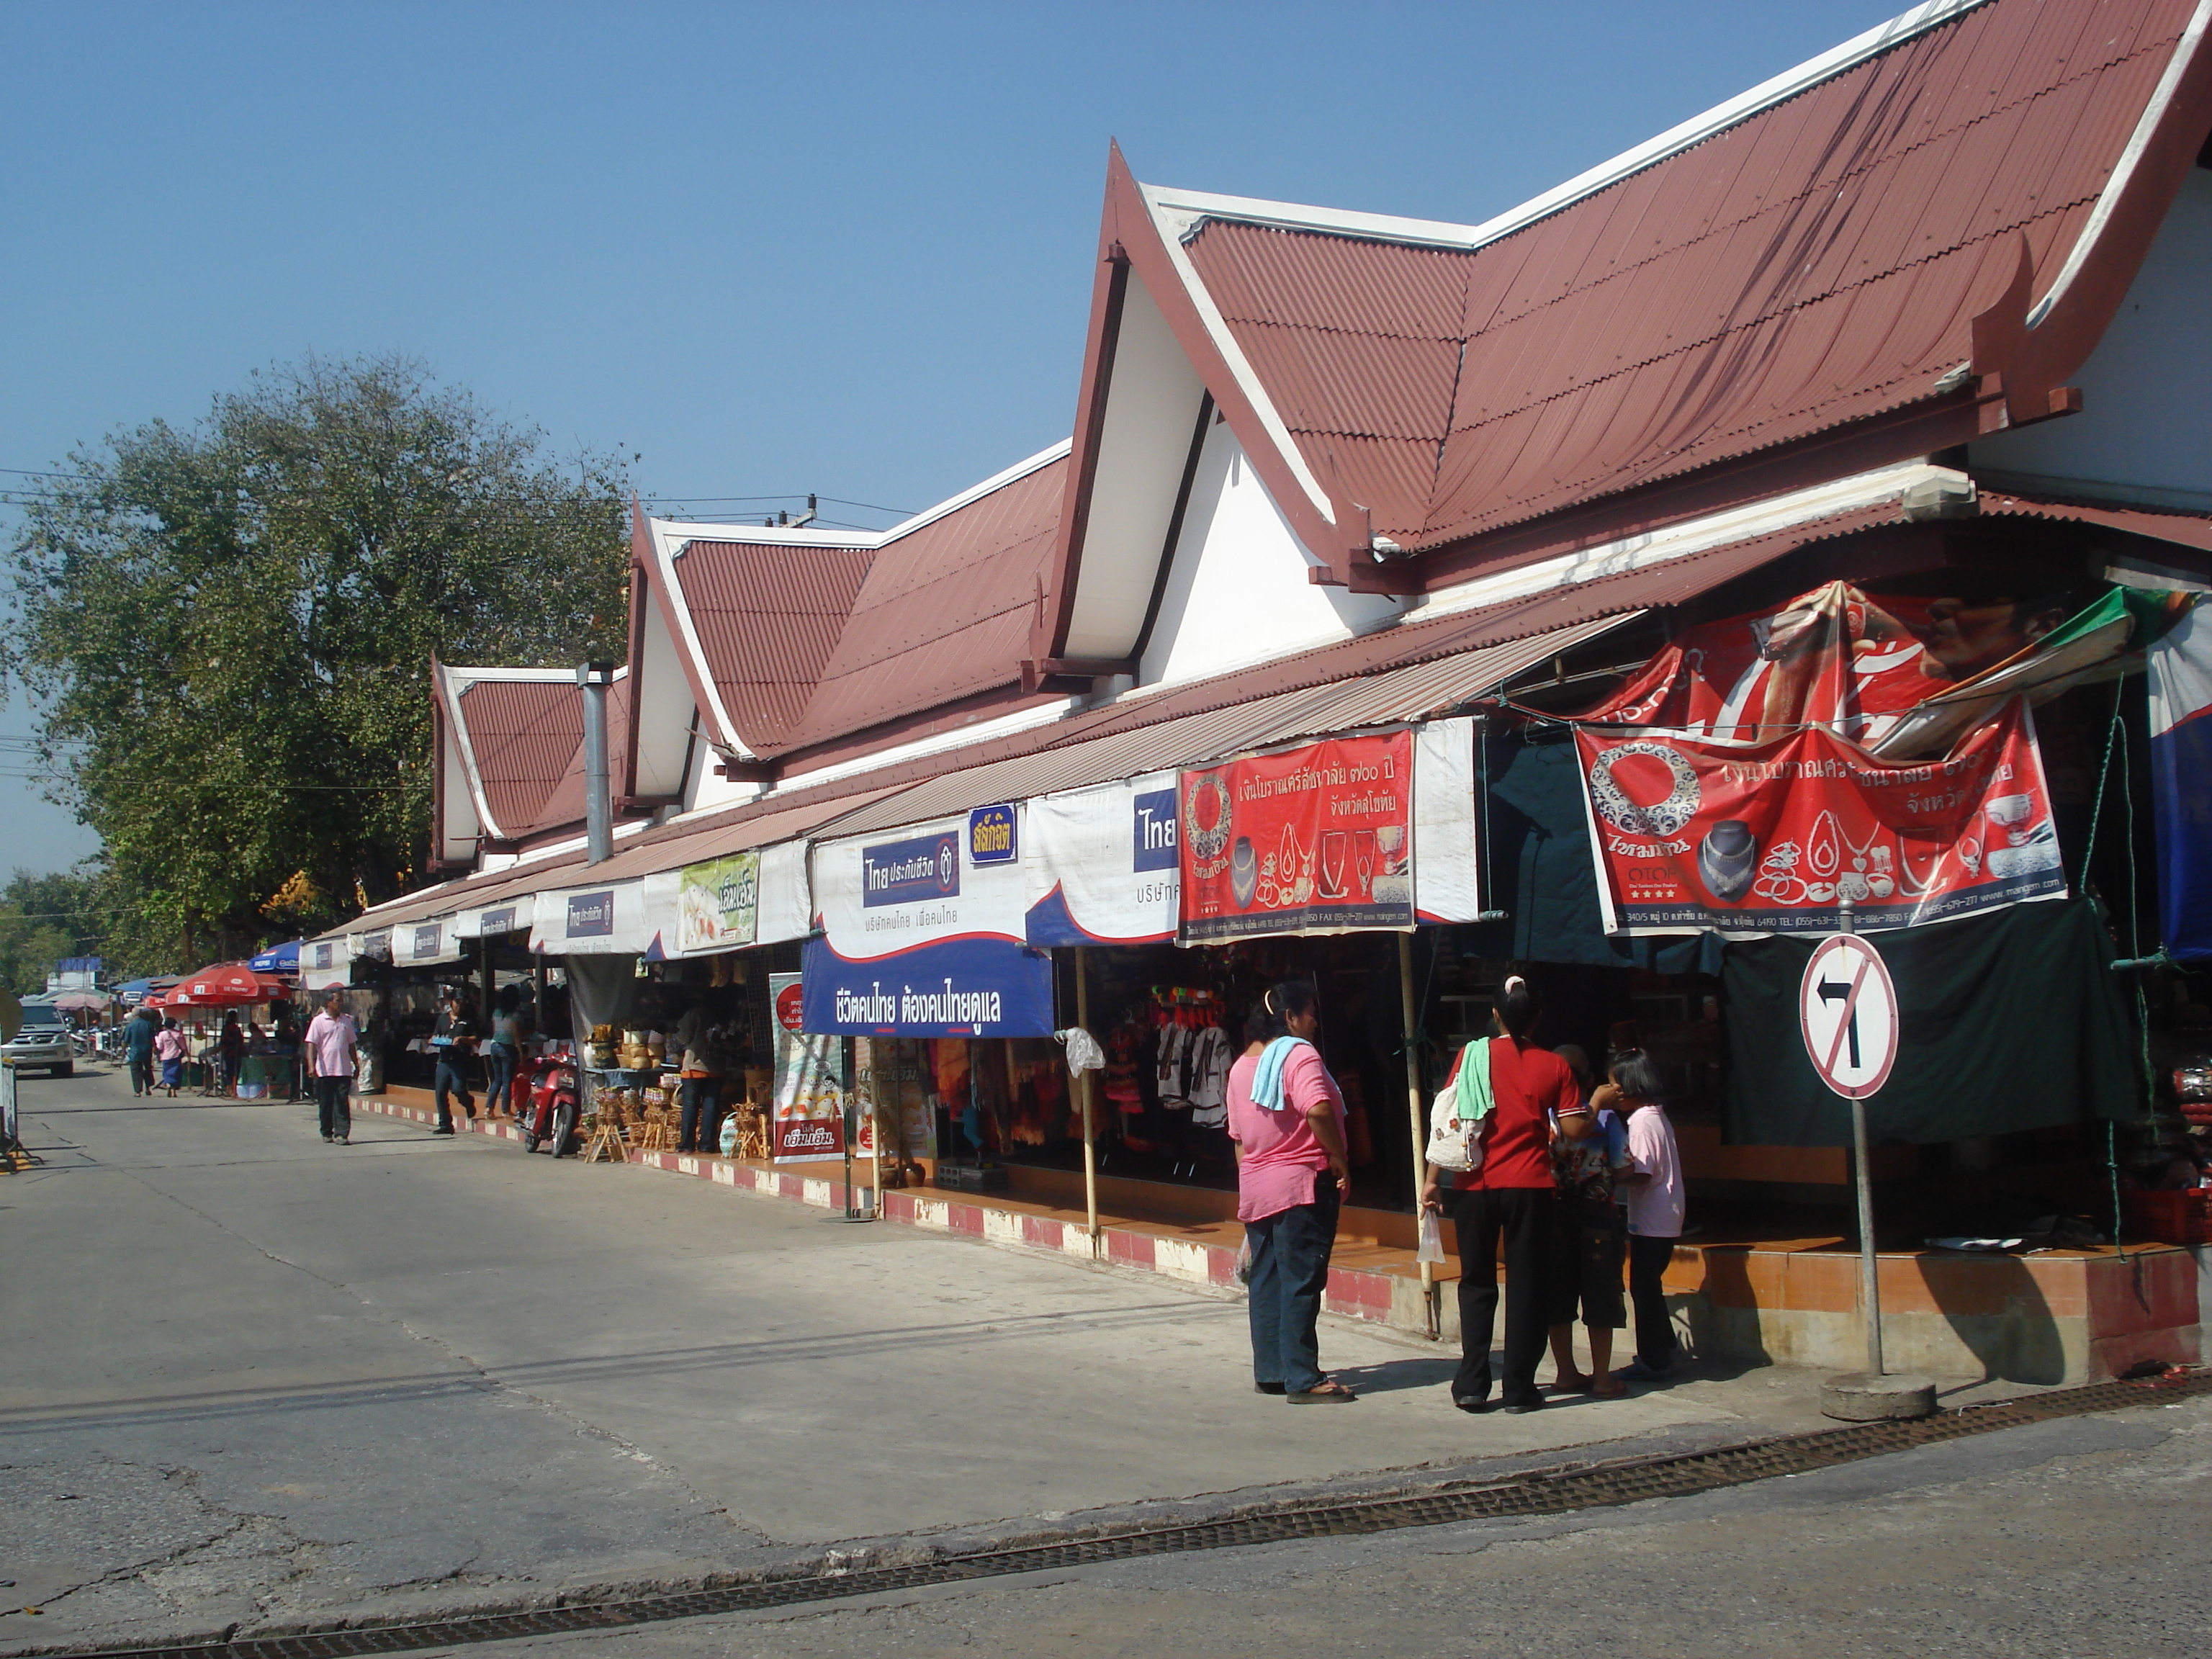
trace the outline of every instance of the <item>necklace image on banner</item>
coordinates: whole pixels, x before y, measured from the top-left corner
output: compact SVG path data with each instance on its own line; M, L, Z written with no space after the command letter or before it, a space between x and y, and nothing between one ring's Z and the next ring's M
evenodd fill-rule
M1610 736L1578 727L1576 735L1607 932L1619 936L1717 932L1735 937L1834 930L1840 905L1850 902L1862 932L1909 927L2028 900L2063 897L2066 890L2044 772L2027 706L2017 699L2001 717L1971 734L1945 759L1890 763L1820 727L1805 727L1773 744L1747 744L1647 732Z

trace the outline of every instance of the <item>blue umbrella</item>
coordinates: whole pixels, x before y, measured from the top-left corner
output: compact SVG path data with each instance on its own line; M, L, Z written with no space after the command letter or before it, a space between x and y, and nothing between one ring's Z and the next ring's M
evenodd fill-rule
M299 959L302 941L295 940L276 945L250 959L249 967L256 973L283 975L296 975L299 970Z

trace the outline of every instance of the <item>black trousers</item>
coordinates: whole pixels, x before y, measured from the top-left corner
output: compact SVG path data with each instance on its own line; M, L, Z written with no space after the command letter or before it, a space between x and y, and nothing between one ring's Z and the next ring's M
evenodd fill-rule
M1541 1399L1534 1376L1547 1341L1552 1260L1555 1251L1555 1194L1548 1188L1479 1189L1457 1193L1454 1220L1461 1271L1457 1298L1462 1325L1462 1358L1452 1387L1455 1398L1483 1398L1492 1392L1491 1347L1499 1297L1497 1267L1501 1239L1505 1272L1504 1351L1500 1403L1510 1406Z
M1653 1371L1666 1370L1676 1358L1677 1342L1665 1299L1662 1276L1677 1241L1672 1237L1650 1237L1632 1235L1628 1240L1629 1294L1633 1313L1637 1358Z
M344 1140L349 1137L350 1117L348 1097L351 1079L344 1075L319 1075L313 1079L318 1101L320 1131L325 1138Z

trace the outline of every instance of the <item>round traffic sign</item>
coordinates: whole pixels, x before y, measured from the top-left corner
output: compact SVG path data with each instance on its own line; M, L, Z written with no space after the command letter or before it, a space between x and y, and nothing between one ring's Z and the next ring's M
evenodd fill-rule
M1886 966L1873 945L1857 935L1839 935L1825 939L1812 955L1801 983L1799 1012L1802 1039L1814 1069L1829 1089L1848 1099L1863 1099L1875 1094L1887 1081L1897 1054L1899 1021L1897 995Z

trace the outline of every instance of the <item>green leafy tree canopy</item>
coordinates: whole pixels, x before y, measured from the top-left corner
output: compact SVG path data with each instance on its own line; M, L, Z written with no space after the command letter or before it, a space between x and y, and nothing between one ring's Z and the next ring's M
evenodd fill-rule
M131 895L131 931L172 940L175 968L248 948L272 932L325 925L418 883L425 859L431 788L431 660L532 665L621 654L624 631L624 483L612 458L588 453L556 465L536 430L508 425L409 358L379 356L281 366L216 398L209 417L188 431L157 420L72 455L68 472L27 514L11 575L19 628L0 648L0 665L24 684L37 708L49 791L103 837L111 889Z

